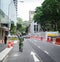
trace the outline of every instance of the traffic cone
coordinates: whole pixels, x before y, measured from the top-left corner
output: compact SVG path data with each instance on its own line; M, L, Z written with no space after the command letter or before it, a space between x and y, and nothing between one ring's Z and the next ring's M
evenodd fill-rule
M8 42L8 48L12 47L11 46L11 42Z
M8 44L8 48L12 47L11 46L11 44Z
M11 44L11 41L9 41L8 44Z
M14 46L14 42L12 40L11 44L12 48Z

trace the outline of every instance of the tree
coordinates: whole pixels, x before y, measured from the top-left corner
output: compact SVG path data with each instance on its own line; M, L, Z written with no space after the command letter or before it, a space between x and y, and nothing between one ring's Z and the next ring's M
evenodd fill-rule
M18 18L17 25L17 30L21 33L26 33L26 28L29 24L29 22L28 21L24 21L20 18Z
M57 0L45 0L44 3L42 4L42 7L43 7L43 12L46 17L45 17L47 20L50 20L52 24L53 22L54 28L55 30L58 30L58 25L57 22L60 20L60 1ZM47 18L46 18L47 17Z
M45 18L45 16L42 10L43 10L42 7L37 7L35 13L34 17L35 23L36 21L39 25L40 22L41 28L45 31L47 27L46 21L47 22Z
M54 29L54 30L59 30L59 27L60 25L58 25L59 24L58 22L60 22L60 0L45 0L42 5L42 6L40 7L39 8L37 6L36 13L34 17L34 20L37 21L39 23L40 22L40 24L43 26L44 25L46 26L46 25L49 26L49 28L51 27L52 29ZM53 27L53 28L52 27Z
M11 21L11 29L10 30L12 34L16 34L16 26L14 25L14 21Z

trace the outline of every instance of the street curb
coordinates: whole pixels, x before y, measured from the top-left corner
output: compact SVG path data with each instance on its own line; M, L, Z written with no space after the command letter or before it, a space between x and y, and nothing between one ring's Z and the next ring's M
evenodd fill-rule
M5 48L1 53L0 51L0 62L4 62L4 60L8 54L13 48L14 47L7 48L9 47ZM14 44L18 42L16 41L14 41Z
M13 47L9 48L5 48L1 53L0 51L0 62L3 62L5 58L12 49Z

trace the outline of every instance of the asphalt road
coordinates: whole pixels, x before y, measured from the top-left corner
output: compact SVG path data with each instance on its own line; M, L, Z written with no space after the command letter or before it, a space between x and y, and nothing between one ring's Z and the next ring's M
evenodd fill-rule
M29 43L30 43L32 47L36 52L39 56L39 58L40 56L43 61L44 62L60 62L60 46L55 45L44 41L42 42L43 41L38 41L33 39L29 39Z
M15 43L15 45L11 52L9 53L7 58L6 58L5 62L60 62L60 53L59 55L60 51L60 46L57 46L50 43L48 43L44 41L43 42L41 41L36 40L32 39L25 39L23 48L23 52L19 52L18 42L16 45Z
M37 58L38 56L35 52L33 48L32 48L28 42L30 42L26 39L25 39L23 48L23 52L19 52L19 48L18 43L16 44L15 45L11 52L10 52L4 62L42 62L39 56L39 59Z

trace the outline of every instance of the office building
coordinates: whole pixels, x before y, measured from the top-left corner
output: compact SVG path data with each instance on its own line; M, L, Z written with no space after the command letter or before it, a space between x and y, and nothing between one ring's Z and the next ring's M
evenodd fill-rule
M8 32L10 29L11 25L11 21L14 21L15 26L16 25L17 19L17 0L0 0L0 38L2 39L6 33L7 35L8 33Z
M36 21L35 23L33 19L35 12L36 11L29 11L29 20L30 24L29 29L29 33L33 33L31 34L39 32L40 31L40 27L39 23L38 25Z

